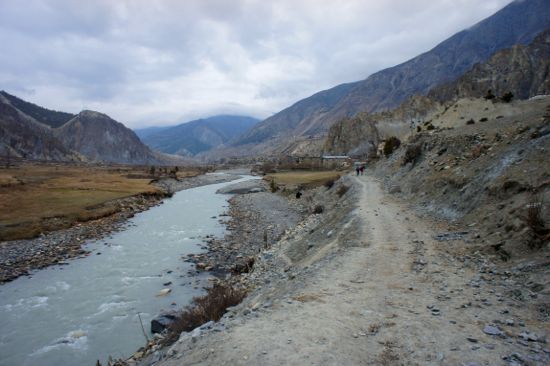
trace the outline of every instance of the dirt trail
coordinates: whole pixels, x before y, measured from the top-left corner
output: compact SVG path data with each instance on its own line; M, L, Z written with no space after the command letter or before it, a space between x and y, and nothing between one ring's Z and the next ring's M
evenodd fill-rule
M355 214L359 216L364 228L363 241L344 247L332 246L338 255L327 256L307 280L289 290L287 295L268 303L258 304L244 316L225 321L226 328L219 332L213 331L204 337L193 337L191 341L178 344L168 352L170 357L158 363L164 365L399 365L481 365L538 364L548 362L548 350L537 342L524 341L525 346L517 342L517 334L536 326L540 338L541 324L524 313L519 304L499 293L497 282L480 276L478 269L458 261L440 248L453 243L435 241L433 237L446 229L418 217L403 208L402 204L382 192L377 181L370 176L356 177L363 190ZM482 330L491 324L499 326L485 330L503 331L501 335L488 335ZM518 323L526 323L521 329Z

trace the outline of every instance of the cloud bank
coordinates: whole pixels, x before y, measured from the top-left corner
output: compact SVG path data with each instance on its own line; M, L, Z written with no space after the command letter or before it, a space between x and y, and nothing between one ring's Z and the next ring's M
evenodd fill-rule
M315 92L343 83L360 80L377 71L398 64L432 48L451 35L476 23L506 5L510 0L491 0L480 2L476 0L392 0L382 1L360 0L333 1L323 0L288 0L274 1L252 0L105 0L83 1L61 0L0 0L0 13L0 88L44 107L76 113L83 109L92 109L106 113L130 127L170 124L221 113L243 114L264 118Z

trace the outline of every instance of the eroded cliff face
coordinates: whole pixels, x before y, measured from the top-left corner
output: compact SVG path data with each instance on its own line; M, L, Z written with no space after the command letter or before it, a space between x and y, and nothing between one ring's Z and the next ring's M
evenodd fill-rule
M412 133L417 126L430 119L432 115L443 109L441 104L423 96L413 96L406 101L397 108L391 111L372 114L363 113L353 118L342 119L331 127L324 145L324 151L331 154L368 157L375 153L379 142L391 136L403 138Z
M346 118L333 125L329 131L324 147L324 151L330 154L335 155L368 156L376 153L379 140L379 134L376 126L376 122L372 117L367 114L362 114L353 118Z
M550 94L550 28L535 38L533 42L527 46L519 45L497 52L486 62L475 65L472 69L456 80L430 90L429 97L436 100L445 101L467 97L485 97L489 89L497 97L503 96L505 93L512 92L517 99L526 99L533 96Z

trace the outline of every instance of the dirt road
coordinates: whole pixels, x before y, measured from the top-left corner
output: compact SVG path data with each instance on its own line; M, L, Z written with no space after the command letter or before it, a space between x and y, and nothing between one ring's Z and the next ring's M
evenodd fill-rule
M433 238L448 228L415 216L400 203L383 193L375 179L369 176L355 178L361 189L358 207L353 213L365 230L361 240L345 246L339 245L340 235L335 237L331 247L334 254L319 260L315 271L302 283L289 285L285 295L253 306L242 314L225 320L221 331L210 330L205 336L196 336L175 345L161 365L456 365L523 365L550 364L549 351L543 339L549 324L541 322L519 301L507 296L509 283L508 278L482 259L476 260L475 256L457 257L447 250L455 241L438 241Z

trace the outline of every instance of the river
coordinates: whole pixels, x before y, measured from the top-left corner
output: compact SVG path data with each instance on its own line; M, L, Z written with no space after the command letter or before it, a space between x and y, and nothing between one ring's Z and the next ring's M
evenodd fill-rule
M214 193L221 187L252 178L244 177L237 181L204 186L181 191L160 205L138 214L128 222L127 228L104 239L86 244L86 248L93 253L88 257L69 261L68 265L51 267L34 272L31 277L24 277L0 286L0 366L95 365L96 359L104 363L109 355L115 358L126 358L146 343L138 315L139 314L148 333L151 319L162 309L179 308L189 303L192 297L202 294L208 275L189 276L187 272L192 269L192 265L182 260L186 254L204 251L203 239L206 235L223 236L225 229L217 217L228 208L228 196ZM165 296L156 296L162 288L171 288L171 292Z

